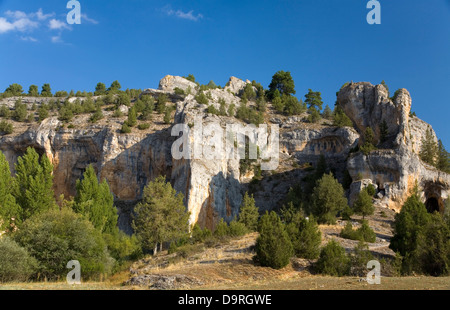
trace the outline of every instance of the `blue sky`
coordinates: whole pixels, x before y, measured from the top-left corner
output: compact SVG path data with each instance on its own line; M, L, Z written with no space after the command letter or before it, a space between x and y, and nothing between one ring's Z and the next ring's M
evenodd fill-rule
M284 0L278 1L258 0L201 0L179 1L127 0L113 1L81 0L82 25L67 25L67 0L0 0L0 92L12 83L20 83L27 90L30 84L50 83L53 90L93 90L97 82L108 84L118 79L124 88L156 88L160 79L167 74L178 75L194 74L202 84L212 80L224 86L230 76L259 81L267 88L273 74L279 70L290 71L294 78L298 97L302 98L309 88L322 92L324 102L333 107L336 91L347 81L368 81L376 85L385 79L392 92L399 88L407 88L413 97L413 109L419 117L432 124L444 144L450 150L450 133L449 129L450 100L450 0L380 0L382 11L381 25L367 25L367 0Z

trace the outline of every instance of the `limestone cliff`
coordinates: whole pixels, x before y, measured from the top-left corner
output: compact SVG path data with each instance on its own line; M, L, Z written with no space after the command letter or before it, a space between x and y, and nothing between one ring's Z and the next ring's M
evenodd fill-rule
M147 183L160 175L164 175L178 191L184 193L186 206L191 213L191 223L197 222L205 227L213 228L220 217L230 221L238 214L243 194L251 186L257 203L261 210L270 210L278 206L289 190L307 174L306 166L314 166L321 155L325 155L328 164L341 181L347 168L354 182L350 190L349 197L351 202L364 184L373 183L378 189L379 204L398 211L417 180L422 190L423 199L442 208L444 200L449 198L450 176L423 163L418 156L422 137L429 125L415 117L410 118L411 98L407 90L402 90L397 93L395 100L391 100L386 89L381 85L374 86L369 83L351 83L341 90L338 97L338 103L354 123L354 128L336 128L328 121L318 124L310 124L305 121L307 115L288 117L276 114L269 108L265 122L278 125L280 129L279 157L280 161L278 168L272 171L263 171L261 180L256 185L252 182L253 170L241 175L239 159L173 159L171 149L176 137L171 137L172 125L163 125L162 116L156 114L148 130L139 131L135 129L129 134L119 133L125 117L114 117L112 111L104 111L106 118L97 124L90 124L87 115L77 117L70 128L61 123L55 115L38 124L14 123L15 130L13 134L0 137L0 149L6 156L12 167L18 157L30 146L47 155L54 165L55 195L63 194L67 197L75 195L75 184L90 163L94 166L100 178L108 181L119 209L121 228L129 231L130 209L142 196L143 189ZM228 124L242 123L234 117L212 115L205 112L206 106L199 105L194 98L198 91L197 84L180 77L167 76L161 80L158 89L146 89L143 94L155 96L164 93L176 104L174 123L192 126L196 119L201 119L204 126L217 123L223 128ZM247 82L233 77L224 89L209 90L210 103L219 109L219 99L225 100L227 109L231 104L238 106L240 101L239 95ZM361 137L366 127L374 129L376 139L380 139L380 125L384 120L388 125L388 137L378 150L366 155L351 152L362 141ZM25 97L22 101L28 105L45 103L50 99ZM206 147L212 135L205 134L199 142ZM0 102L12 108L16 98L9 98ZM184 90L185 96L175 92L176 88Z

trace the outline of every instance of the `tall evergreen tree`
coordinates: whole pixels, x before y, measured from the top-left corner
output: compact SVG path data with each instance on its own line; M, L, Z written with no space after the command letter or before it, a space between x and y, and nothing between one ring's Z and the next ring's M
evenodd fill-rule
M96 86L94 94L95 96L104 95L105 95L107 91L106 87L104 83L99 82Z
M363 188L358 195L357 199L354 203L353 205L353 209L355 213L363 216L363 220L364 220L366 215L367 216L374 214L375 208L373 204L372 197L368 192L368 188Z
M262 265L276 269L280 269L289 264L290 259L294 254L293 247L284 225L278 215L273 210L270 214L268 213L262 216L258 225L258 231L260 234L257 239L255 249L256 253L255 260Z
M334 224L336 221L336 215L348 205L342 185L335 179L331 173L329 174L325 174L321 179L317 181L317 184L313 191L311 198L312 202L312 213L317 218L319 223L323 223Z
M111 192L108 184L105 179L101 184L99 182L94 169L92 165L89 165L83 175L83 179L77 181L76 185L77 193L75 197L73 207L74 211L83 215L91 222L96 229L103 233L108 233L112 234L116 232L117 223L118 217L116 208L114 206L114 198Z
M296 256L301 258L312 259L318 258L320 252L321 236L321 232L317 223L313 217L308 218L302 217L299 211L293 217L291 222L287 225L286 229L291 239Z
M20 208L17 204L15 199L13 195L14 185L14 180L11 175L10 168L9 164L4 155L0 150L0 230L5 230L9 231L13 230L15 225L20 225L21 220L20 216L21 216Z
M24 155L18 158L17 164L15 165L16 175L16 180L14 188L14 195L17 202L20 205L22 213L20 217L22 221L37 213L49 210L56 205L53 189L53 167L46 155L42 155L40 161L38 153L37 153L34 148L29 147Z
M43 97L52 97L52 94L50 84L45 84L42 86L41 95Z
M269 90L267 94L269 100L273 100L276 96L275 91L278 90L281 95L285 95L288 96L293 95L296 93L295 88L295 84L290 72L280 71L278 71L272 78L272 80L269 86Z
M425 136L422 140L422 144L421 149L419 155L422 161L434 166L436 163L436 158L438 150L438 146L434 138L431 128L428 128Z
M306 99L305 102L308 106L308 108L310 108L314 107L317 111L321 111L322 109L323 102L321 97L321 93L319 92L313 92L310 88L308 92L305 96Z
M252 231L256 231L258 222L259 214L258 209L255 204L255 200L252 194L250 197L246 191L242 203L240 207L239 220L239 222L245 225L248 230Z
M29 88L28 95L33 97L37 97L39 96L39 92L38 87L37 85L31 85Z
M189 230L189 213L186 209L183 203L184 196L181 192L177 194L176 190L172 188L171 184L166 182L164 177L160 176L155 180L149 183L144 190L143 201L136 206L133 218L132 226L142 244L143 248L147 250L154 249L154 255L158 250L158 245L162 246L164 242L173 242L184 236Z
M450 173L450 155L446 150L441 140L439 140L438 143L437 159L436 166L438 169L447 173Z

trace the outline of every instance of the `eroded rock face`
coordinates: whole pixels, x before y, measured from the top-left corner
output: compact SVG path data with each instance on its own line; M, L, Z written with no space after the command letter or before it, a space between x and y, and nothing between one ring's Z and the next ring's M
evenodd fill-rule
M443 209L443 201L448 198L450 187L450 176L422 162L419 157L422 140L427 130L431 129L436 141L436 136L430 125L415 117L410 117L411 99L409 92L401 88L393 101L388 98L387 90L381 85L375 86L369 83L352 83L342 88L338 96L338 103L354 123L359 132L363 133L368 126L374 130L376 140L380 140L380 125L384 120L388 124L389 140L390 149L382 149L372 152L366 156L360 153L349 157L348 162L348 170L353 179L358 181L362 179L369 180L378 187L382 197L380 204L386 207L399 211L413 189L417 181L424 203L431 198L436 198ZM350 205L355 200L360 188L353 186L350 196Z
M47 154L54 166L55 193L66 197L75 195L75 185L89 164L93 165L100 179L106 179L115 197L120 216L119 221L121 229L130 232L130 213L134 204L141 198L145 185L162 174L171 182L175 189L184 194L186 207L191 213L190 222L213 229L220 218L230 221L238 214L243 194L253 185L257 206L263 211L279 207L290 188L302 180L308 172L298 167L305 165L315 165L322 154L340 181L346 168L354 181L351 187L349 196L351 204L363 186L372 183L378 190L379 204L399 211L417 180L424 201L432 208L441 207L449 194L450 176L422 163L418 156L422 139L429 125L415 117L410 118L411 98L406 90L399 91L394 102L389 99L386 89L380 85L374 86L369 83L353 83L343 88L338 97L338 102L354 123L356 128L338 128L331 126L304 123L305 115L286 117L278 115L269 115L270 123L280 126L279 169L263 173L263 179L256 184L252 184L253 170L241 175L239 159L182 158L176 161L172 155L172 144L179 138L171 136L172 126L164 126L155 121L155 129L141 132L136 130L129 134L121 134L120 130L123 120L113 120L98 124L90 124L87 116L80 117L75 129L61 128L62 123L55 117L49 118L38 125L20 125L29 127L0 138L0 148L13 168L18 156L23 155L27 147L32 146L41 154ZM199 118L203 126L216 123L225 130L226 125L242 123L234 117L212 115L205 112L206 106L199 105L194 98L197 91L196 84L180 77L167 76L160 82L159 89L149 89L143 92L156 97L164 93L176 103L175 124L184 124L193 129ZM362 134L369 125L374 131L378 140L380 133L379 126L384 119L388 125L388 142L368 156L351 152L361 141ZM247 82L232 77L226 89L207 90L211 95L210 104L219 109L219 100L225 100L227 110L230 104L238 105L241 99L234 94L240 93ZM191 93L182 97L176 97L174 88L191 89ZM211 133L202 137L199 143L203 148L211 139ZM28 104L38 104L43 101L26 98ZM13 105L14 99L8 99L0 104Z

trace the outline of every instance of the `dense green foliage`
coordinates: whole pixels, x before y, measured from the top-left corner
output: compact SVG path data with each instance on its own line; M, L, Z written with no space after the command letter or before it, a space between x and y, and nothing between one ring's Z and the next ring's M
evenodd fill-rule
M113 261L107 252L105 243L102 238L100 233L86 220L69 209L66 208L61 210L51 210L34 216L26 221L23 226L14 236L15 241L27 250L30 255L37 259L39 263L37 271L42 280L45 278L53 280L65 277L68 272L66 266L69 261L73 260L77 260L81 263L82 277L87 279L100 274L108 273L112 267Z
M334 224L336 221L336 217L339 212L345 209L347 202L342 185L335 179L331 173L329 174L325 174L321 179L317 181L317 184L313 191L311 198L312 204L312 213L317 218L319 223L323 223Z
M320 255L318 260L314 266L316 272L328 275L341 277L348 274L350 270L350 259L346 254L345 249L341 246L336 241L332 240L321 250Z
M280 269L289 264L290 260L294 253L292 244L284 225L279 217L275 212L267 213L261 217L258 227L259 236L257 239L255 249L256 252L255 261L262 265L276 269Z
M300 213L296 213L293 217L290 222L286 227L287 232L290 237L294 250L294 252L297 257L309 259L314 259L318 258L320 252L321 236L321 232L317 223L313 217L307 219L300 215Z
M339 235L343 238L349 239L352 240L357 240L365 242L374 243L376 240L376 235L372 229L369 226L367 221L363 220L361 227L356 230L353 230L353 227L350 221L349 221Z
M365 216L369 216L373 214L375 210L375 209L372 198L374 196L369 194L369 190L368 188L364 188L364 189L360 191L356 200L353 205L353 209L356 214L361 215L365 218Z
M255 204L255 201L252 194L250 197L247 192L246 192L243 198L243 200L241 206L240 205L239 222L241 223L250 231L256 231L258 223L259 216L259 212L258 209Z
M133 218L132 226L144 249L147 250L153 249L156 255L158 243L161 247L164 242L174 242L183 237L189 231L189 227L188 223L189 213L186 209L183 202L183 194L175 192L170 183L166 183L164 177L160 176L145 187L143 201L136 206Z
M75 197L73 207L74 211L83 215L91 222L96 229L103 233L114 233L116 230L117 221L118 217L116 208L114 206L114 198L105 179L102 183L99 183L94 169L92 165L89 165L83 175L82 179L77 181L76 185L77 193Z
M9 282L13 281L22 282L26 281L35 273L38 263L34 258L30 256L27 250L21 247L14 241L7 237L2 237L4 238L0 238L0 283Z
M38 154L33 148L29 147L24 155L18 158L15 168L16 172L15 184L13 192L16 200L20 207L19 212L16 216L16 222L24 221L33 215L50 209L56 206L53 190L53 167L46 155L42 155L40 159Z
M407 200L404 204L400 213L396 215L394 226L394 236L391 240L390 248L399 253L402 257L401 272L407 275L414 272L427 274L435 276L442 275L448 275L450 271L450 221L448 217L444 217L439 213L431 214L427 213L426 207L421 201L416 187L414 192Z
M295 88L295 84L290 72L280 71L279 71L275 73L269 86L269 90L267 94L269 100L273 100L276 96L275 95L275 91L278 91L280 95L284 95L288 96L293 95L296 93Z

